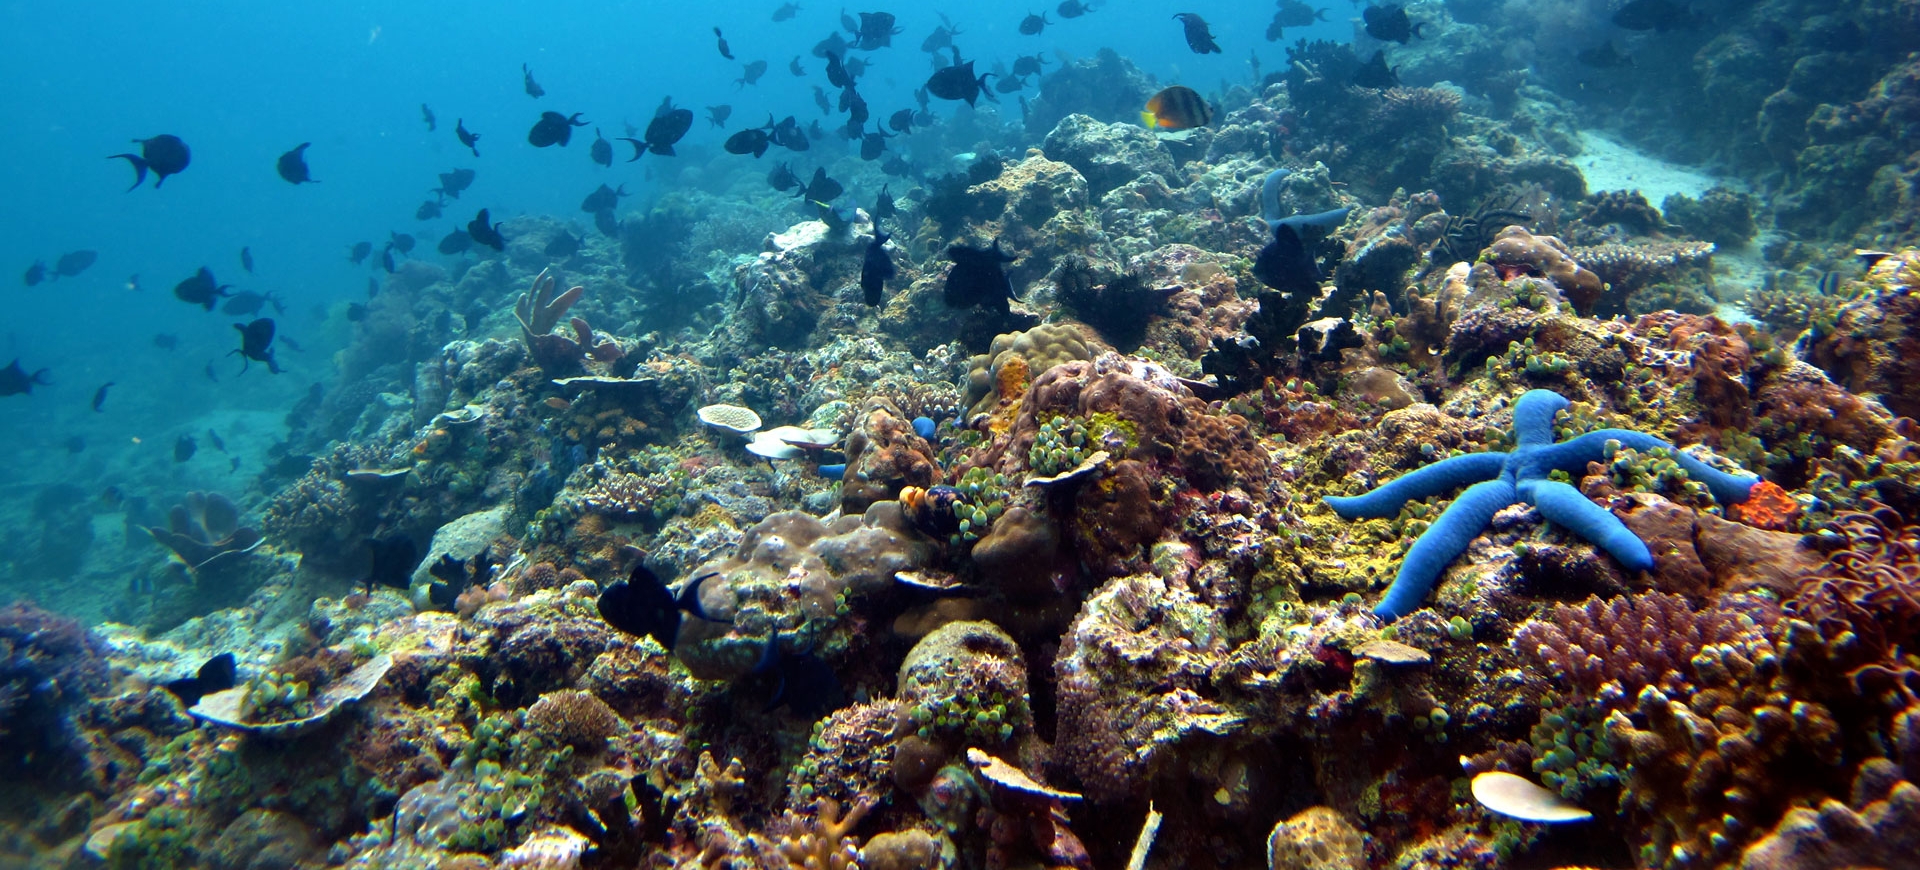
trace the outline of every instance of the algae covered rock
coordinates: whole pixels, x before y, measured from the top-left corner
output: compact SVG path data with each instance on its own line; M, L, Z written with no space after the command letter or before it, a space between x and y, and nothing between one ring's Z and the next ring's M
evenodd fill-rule
M674 652L694 676L703 679L734 679L748 674L759 661L767 639L774 634L823 634L842 618L840 604L850 597L874 594L892 587L896 573L921 569L931 561L932 546L908 525L896 502L878 502L861 515L840 517L829 523L797 510L773 514L747 531L732 556L704 563L691 576L714 574L699 590L704 611L729 623L688 618L682 621Z
M1066 117L1045 137L1044 150L1047 157L1070 165L1085 178L1092 196L1096 199L1145 175L1155 175L1164 183L1172 184L1179 176L1170 157L1152 133L1132 123L1103 123L1085 115L1074 114Z

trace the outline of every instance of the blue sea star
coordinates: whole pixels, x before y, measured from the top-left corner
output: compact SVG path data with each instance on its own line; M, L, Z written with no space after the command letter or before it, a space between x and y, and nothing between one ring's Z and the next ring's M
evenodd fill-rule
M1500 510L1521 501L1533 505L1546 518L1610 553L1631 571L1646 571L1654 565L1648 546L1607 509L1597 505L1572 486L1548 479L1549 472L1581 473L1590 461L1604 460L1610 440L1637 450L1667 448L1691 479L1704 483L1720 504L1744 503L1758 478L1716 470L1658 438L1634 430L1602 429L1556 444L1551 424L1556 414L1570 406L1568 399L1548 390L1530 390L1519 398L1513 409L1514 448L1509 452L1483 452L1453 457L1413 471L1358 497L1326 497L1322 500L1344 519L1396 517L1405 502L1439 495L1462 486L1467 487L1410 547L1395 579L1374 613L1390 621L1421 607L1448 565L1461 555Z

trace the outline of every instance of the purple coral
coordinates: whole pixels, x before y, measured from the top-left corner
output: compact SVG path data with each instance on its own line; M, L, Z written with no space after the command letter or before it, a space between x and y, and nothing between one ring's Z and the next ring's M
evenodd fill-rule
M1670 693L1686 688L1692 681L1695 657L1708 645L1726 644L1739 650L1764 641L1754 620L1746 614L1718 608L1696 612L1682 597L1660 593L1619 597L1607 602L1593 596L1580 606L1556 605L1547 620L1534 619L1522 626L1513 639L1514 650L1535 659L1584 698L1633 698L1649 685Z

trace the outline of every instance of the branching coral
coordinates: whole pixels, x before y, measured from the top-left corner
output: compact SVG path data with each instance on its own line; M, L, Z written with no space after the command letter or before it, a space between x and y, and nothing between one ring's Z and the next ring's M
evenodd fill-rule
M1512 641L1516 651L1533 658L1573 689L1576 697L1587 700L1632 698L1649 685L1671 693L1685 687L1697 657L1708 645L1722 647L1721 654L1758 655L1764 642L1753 620L1745 614L1719 609L1697 612L1680 596L1653 593L1616 598L1609 602L1592 597L1581 606L1555 605L1548 620L1531 620L1522 626Z
M811 820L793 819L794 831L782 837L777 845L778 853L795 870L856 870L860 867L858 844L851 838L851 832L874 806L873 799L863 798L842 814L839 801L822 797Z

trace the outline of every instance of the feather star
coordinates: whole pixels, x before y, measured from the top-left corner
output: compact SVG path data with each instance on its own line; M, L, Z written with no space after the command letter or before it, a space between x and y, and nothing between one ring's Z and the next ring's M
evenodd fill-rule
M1634 430L1602 429L1556 444L1551 424L1556 414L1570 406L1568 399L1548 390L1530 390L1518 399L1512 415L1516 446L1509 452L1483 452L1453 457L1413 471L1358 497L1326 497L1322 500L1344 519L1396 517L1406 501L1423 499L1467 487L1410 547L1394 580L1374 613L1392 621L1420 607L1450 564L1461 555L1500 510L1520 502L1531 504L1546 518L1610 553L1631 571L1651 569L1655 560L1645 544L1607 509L1597 505L1572 486L1547 478L1552 471L1581 472L1590 461L1603 461L1610 441L1638 450L1666 448L1691 479L1704 483L1720 504L1744 503L1759 478L1717 470L1658 438Z

